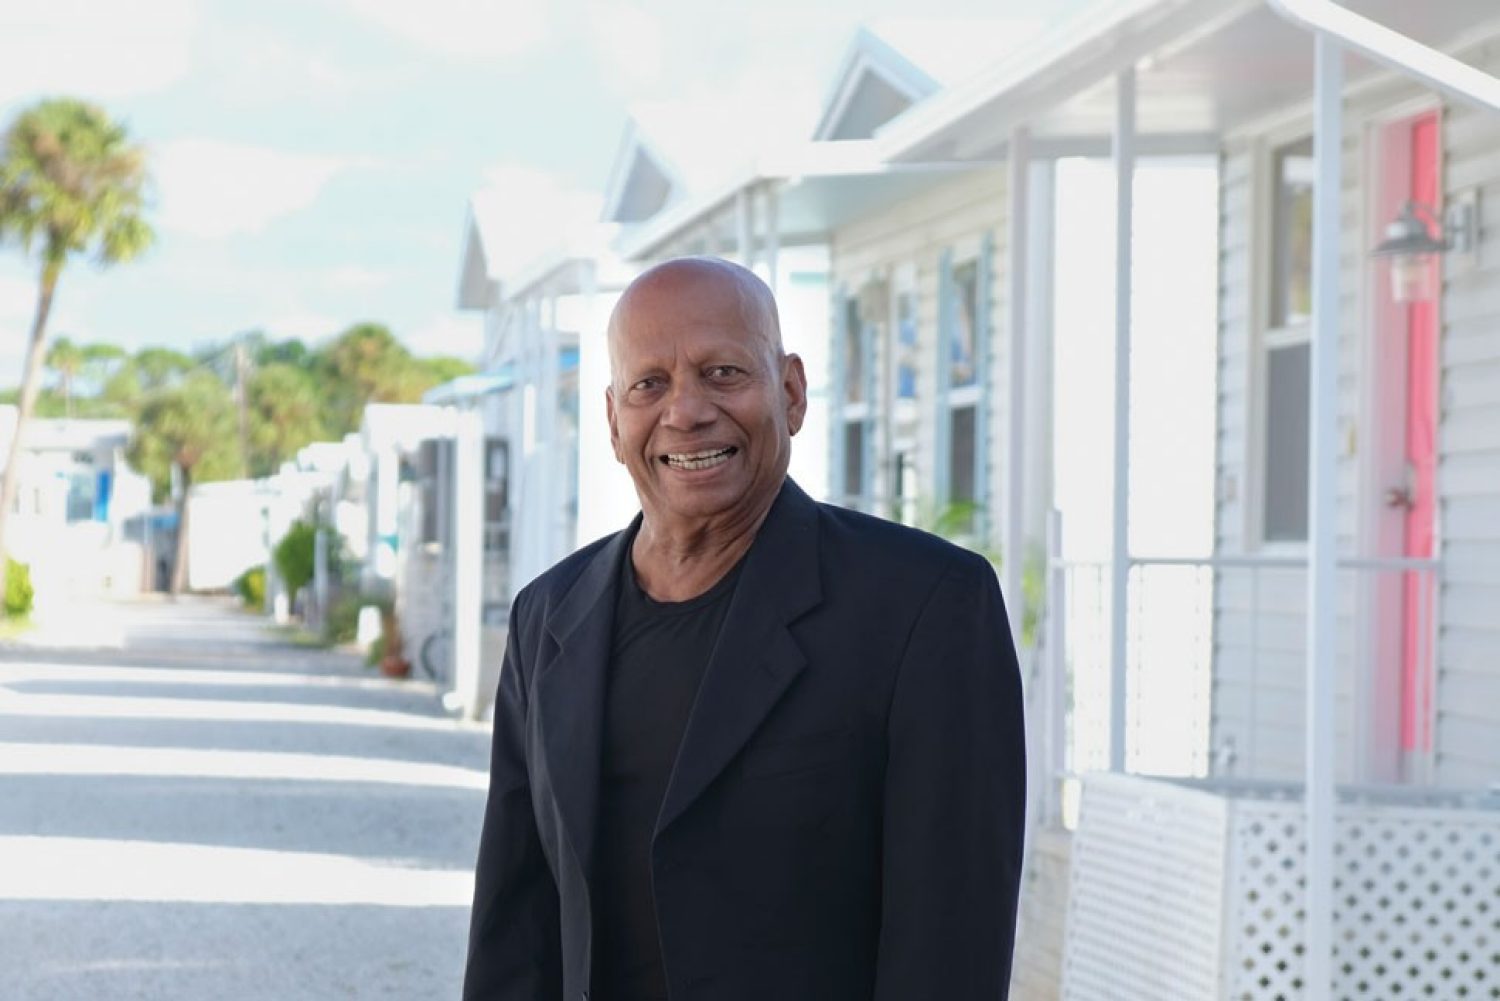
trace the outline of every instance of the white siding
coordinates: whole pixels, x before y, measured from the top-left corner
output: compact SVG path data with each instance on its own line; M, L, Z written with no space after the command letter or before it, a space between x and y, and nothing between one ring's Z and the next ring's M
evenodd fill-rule
M951 250L956 264L977 256L986 237L991 241L989 330L980 333L988 338L990 364L982 377L989 381L988 486L990 528L998 524L1003 485L1006 414L1004 394L1008 381L1008 356L1004 335L1007 295L1008 255L1006 251L1007 179L1003 167L961 176L925 194L903 201L831 234L831 309L842 309L842 294L855 294L868 280L895 280L897 269L914 264L919 336L918 371L918 448L915 459L921 499L930 502L935 492L936 407L940 269L944 253ZM877 498L888 494L888 444L877 437L873 489ZM887 372L886 343L876 346L876 371ZM840 470L831 470L831 478L841 476Z
M1445 574L1439 609L1437 724L1435 736L1437 776L1446 784L1490 784L1500 778L1500 574L1500 117L1455 104L1444 110L1444 190L1450 197L1475 188L1479 193L1482 241L1477 266L1460 262L1449 270L1443 303L1439 448L1439 535ZM1468 57L1491 73L1500 72L1500 43L1493 43Z
M1440 356L1439 527L1444 573L1439 608L1436 780L1445 784L1493 782L1500 773L1500 553L1500 118L1450 104L1443 108L1444 190L1448 197L1478 188L1485 236L1478 267L1457 265L1446 276ZM1257 346L1267 295L1257 284L1255 253L1265 255L1270 234L1262 234L1271 184L1269 155L1256 155L1257 140L1268 149L1297 137L1293 132L1239 138L1226 145L1222 166L1216 544L1220 555L1257 553L1252 499L1261 487L1258 464ZM1233 774L1294 778L1302 765L1303 617L1305 579L1301 571L1263 572L1258 595L1250 586L1249 571L1224 571L1216 580L1213 746L1234 748ZM1366 283L1378 277L1366 259L1377 228L1365 217L1364 119L1374 112L1421 95L1415 88L1383 87L1377 96L1348 101L1344 142L1343 333L1340 349L1338 531L1341 554L1355 554L1358 523L1362 346L1367 330L1363 306ZM1342 608L1339 733L1343 779L1355 775L1354 683L1370 638L1358 632L1353 574L1341 574ZM1493 45L1463 57L1492 71L1500 70L1500 47ZM1251 605L1258 605L1258 625L1251 629Z

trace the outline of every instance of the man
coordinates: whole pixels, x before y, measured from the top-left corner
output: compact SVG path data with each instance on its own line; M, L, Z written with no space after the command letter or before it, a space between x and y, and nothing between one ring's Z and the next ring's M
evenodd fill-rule
M648 270L623 293L609 324L612 377L606 402L614 454L630 470L643 510L630 528L567 557L517 596L497 695L490 792L480 847L464 997L473 1001L997 1001L1007 994L1023 833L1024 773L1021 701L1015 655L993 569L979 557L920 532L811 501L787 476L791 441L807 410L802 361L784 352L771 291L748 270L716 259L682 259Z

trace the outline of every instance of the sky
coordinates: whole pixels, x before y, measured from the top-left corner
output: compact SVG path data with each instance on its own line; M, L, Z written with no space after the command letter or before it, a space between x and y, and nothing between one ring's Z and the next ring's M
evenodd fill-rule
M497 185L534 210L599 197L632 106L676 103L721 118L738 108L812 121L859 22L883 17L1060 19L1083 0L762 0L752 3L687 0L258 0L0 0L0 126L41 96L70 95L98 102L148 149L153 181L149 215L159 239L145 259L105 271L79 259L63 274L49 331L78 341L191 348L251 330L318 341L364 319L385 322L415 351L475 357L481 345L480 320L454 303L468 196ZM35 295L35 265L10 244L0 247L0 387L17 383Z

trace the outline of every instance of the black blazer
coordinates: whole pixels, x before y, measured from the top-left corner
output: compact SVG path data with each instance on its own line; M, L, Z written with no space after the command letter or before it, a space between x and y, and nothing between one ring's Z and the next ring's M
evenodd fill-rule
M1022 701L1015 653L994 571L983 558L913 529L814 502L788 479L751 547L684 735L654 835L651 863L664 965L672 1001L995 1001L1007 995L1022 850L1025 799ZM603 710L617 572L628 534L619 532L569 556L522 591L514 605L495 711L491 783L478 859L464 997L470 1001L587 1001L591 963L590 887Z

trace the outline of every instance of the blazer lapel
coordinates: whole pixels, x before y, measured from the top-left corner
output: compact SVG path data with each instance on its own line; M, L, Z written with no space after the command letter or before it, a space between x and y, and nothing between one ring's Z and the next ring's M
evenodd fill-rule
M656 827L658 835L691 805L734 757L805 666L805 657L790 633L789 625L821 600L817 538L817 506L788 478L750 549L686 727Z
M536 694L545 759L564 832L585 875L591 873L597 807L604 710L614 608L619 569L632 530L622 531L601 548L548 617L545 626L557 644L553 658L539 670Z

